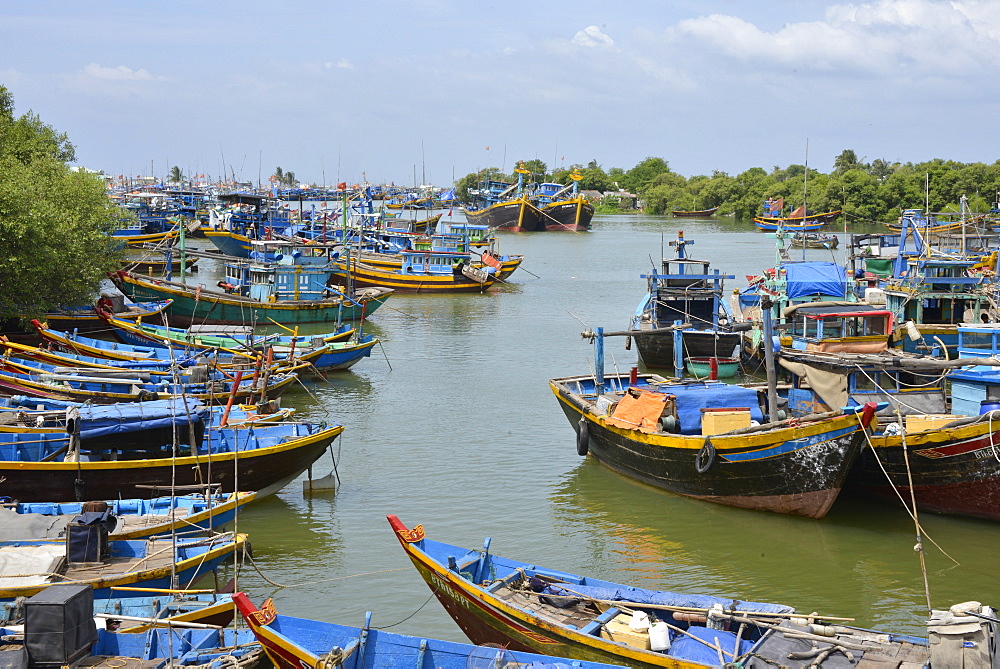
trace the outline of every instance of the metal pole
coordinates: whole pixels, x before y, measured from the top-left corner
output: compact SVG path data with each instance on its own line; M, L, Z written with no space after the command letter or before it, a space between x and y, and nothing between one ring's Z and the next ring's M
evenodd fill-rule
M777 386L775 362L773 344L772 311L771 313L772 302L768 297L764 297L761 301L763 324L763 339L762 344L764 348L767 383L768 414L768 422L777 422Z
M603 327L596 327L595 354L595 388L597 396L603 395L605 382L604 371L604 342Z
M679 320L675 320L673 324L674 325L673 338L674 365L675 377L682 378L684 373L683 348L683 321Z

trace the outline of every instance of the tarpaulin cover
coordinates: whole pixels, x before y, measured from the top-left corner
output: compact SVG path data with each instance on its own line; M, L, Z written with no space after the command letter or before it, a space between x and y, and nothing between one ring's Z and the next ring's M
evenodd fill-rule
M735 648L736 634L723 630L716 630L692 625L686 630L706 643L703 643L683 634L677 633L667 654L672 657L681 658L686 661L704 664L710 666L719 666L719 660L718 651L714 648L708 647L717 645L729 651ZM753 642L741 638L739 654L747 653L753 647Z
M675 396L678 420L681 434L701 434L701 408L728 408L749 407L751 411L751 419L763 423L763 414L760 408L757 390L718 382L710 383L672 386L664 391Z
M641 390L638 397L633 397L631 393L626 393L618 403L612 415L605 421L609 424L628 429L637 429L646 433L652 433L658 430L658 422L664 408L666 396L660 393L653 393Z
M793 613L794 608L778 604L741 601L707 595L686 594L629 587L628 586L612 587L581 585L572 584L566 590L555 583L544 588L543 593L560 596L584 596L591 599L628 602L643 604L709 609L715 604L720 604L728 610L735 605L736 610L742 611L772 613Z
M885 277L890 277L893 273L893 260L889 258L865 258L865 270L876 276Z
M80 436L82 440L137 431L188 425L207 422L211 409L193 398L175 398L145 402L118 403L109 405L83 405L71 402L63 402L16 396L9 401L15 406L22 401L24 410L32 410L42 405L46 410L55 411L77 406L80 413Z
M847 291L847 285L845 269L841 266L831 262L804 262L784 264L780 268L786 271L787 291L787 296L791 299L799 298L817 294L822 295L840 297L846 297Z

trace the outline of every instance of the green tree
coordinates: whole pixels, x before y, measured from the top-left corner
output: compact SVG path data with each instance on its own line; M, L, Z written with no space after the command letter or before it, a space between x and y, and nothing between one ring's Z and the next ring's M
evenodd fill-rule
M669 166L663 158L650 157L647 158L625 173L622 180L621 187L636 194L642 195L644 190L649 187L655 177L660 174L670 172Z
M524 169L529 171L530 175L526 176L526 182L535 183L541 183L546 180L547 170L547 164L541 160L536 158L526 161L522 161Z
M184 182L185 178L181 169L177 166L173 166L171 169L167 179L168 182L176 184L181 184Z
M64 134L43 123L31 112L15 118L12 95L0 85L0 257L4 270L0 278L0 318L36 317L61 305L86 304L92 302L101 280L109 272L121 266L122 254L110 234L121 222L122 212L108 200L103 178L92 173L71 169L66 163L74 158L74 149Z
M845 149L835 158L834 165L834 173L842 173L854 169L865 167L858 158L856 152L850 149Z

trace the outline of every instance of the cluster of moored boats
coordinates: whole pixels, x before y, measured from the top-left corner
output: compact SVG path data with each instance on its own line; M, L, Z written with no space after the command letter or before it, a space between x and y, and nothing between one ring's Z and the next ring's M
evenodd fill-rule
M279 667L617 667L994 666L998 613L976 601L933 612L924 638L863 629L843 619L783 605L639 588L493 554L490 539L469 549L431 540L422 525L410 527L391 514L388 528L434 594L474 645L417 638L374 629L368 619L358 628L293 617L227 588L192 590L197 581L246 550L247 536L223 531L244 505L278 490L307 471L314 487L311 468L345 427L296 421L276 400L300 375L346 369L370 354L377 340L360 332L364 321L397 287L363 279L359 269L394 247L403 267L422 244L477 244L471 224L431 235L360 224L333 229L308 227L247 238L247 256L228 258L219 291L125 271L114 274L114 284L137 303L127 307L112 296L94 312L67 310L65 323L34 321L42 346L2 341L0 456L0 605L5 643L0 658L11 666L250 666L269 661ZM994 453L1000 331L982 323L980 314L992 317L991 282L981 260L944 257L945 248L904 228L897 237L852 239L852 265L790 260L782 229L776 263L734 296L724 295L724 274L689 256L683 232L673 244L677 254L644 278L649 289L626 332L591 332L598 361L592 374L554 379L549 384L576 432L576 450L627 476L683 495L734 506L820 518L846 489L892 500L913 500L915 509L996 519L1000 466ZM605 375L602 350L607 336L625 336L646 368L669 371ZM479 258L497 276L506 266L485 229ZM762 371L766 382L723 383L718 377ZM299 335L297 323L337 323L329 333ZM285 333L260 335L243 323L284 325ZM114 341L87 336L86 324L113 334ZM182 279L189 248L177 248ZM227 627L238 611L248 627ZM165 313L174 327L151 323ZM331 293L339 269L344 282Z

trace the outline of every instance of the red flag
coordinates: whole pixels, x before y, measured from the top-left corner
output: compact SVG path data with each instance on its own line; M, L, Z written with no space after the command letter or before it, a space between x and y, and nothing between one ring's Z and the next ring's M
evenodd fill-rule
M337 189L343 191L347 189L347 183L345 182L342 182L337 184Z

